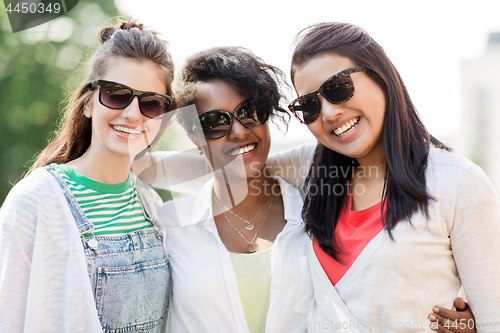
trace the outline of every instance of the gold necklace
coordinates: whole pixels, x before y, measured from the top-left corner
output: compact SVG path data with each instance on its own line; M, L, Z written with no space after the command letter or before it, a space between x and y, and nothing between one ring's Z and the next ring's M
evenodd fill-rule
M80 158L79 158L83 167L85 174L84 176L88 178L89 178L88 173L83 162L83 160L81 156Z
M255 253L258 248L258 244L254 242L260 230L267 220L267 217L269 213L271 207L274 200L274 195L271 199L271 203L268 208L266 214L264 218L264 220L261 225L256 232L251 241L248 241L244 235L232 224L226 214L223 211L223 214L227 221L238 233L248 244L248 248L247 249L249 253ZM215 200L218 205L219 203ZM218 206L222 209L222 207Z
M256 219L266 206L270 204L273 199L272 195L270 199L267 203L266 203L254 217L248 221L239 216L228 208L222 205L217 199L215 195L214 194L214 199L220 207L226 211L228 211L235 216L241 220L246 223L245 229L249 231L253 230L254 228L254 224L251 222Z

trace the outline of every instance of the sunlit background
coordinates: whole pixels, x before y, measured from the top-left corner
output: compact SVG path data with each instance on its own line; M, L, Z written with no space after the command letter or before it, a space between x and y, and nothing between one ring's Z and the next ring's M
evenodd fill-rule
M326 21L350 22L362 27L382 46L401 74L417 108L431 133L483 167L500 191L500 132L495 128L500 116L500 36L499 1L493 0L459 1L437 0L411 1L374 0L342 1L337 0L321 1L201 1L106 0L102 1L82 1L63 17L35 28L13 34L2 3L0 7L0 136L0 202L26 169L35 153L43 148L50 132L54 130L65 92L81 79L81 65L97 44L97 32L109 18L118 15L133 16L149 27L161 32L163 38L169 41L170 49L179 70L185 58L199 51L216 46L236 45L246 47L268 62L282 69L288 75L293 40L296 33L309 24ZM305 127L292 119L287 134L273 128L273 152L315 140ZM288 99L295 95L291 89Z

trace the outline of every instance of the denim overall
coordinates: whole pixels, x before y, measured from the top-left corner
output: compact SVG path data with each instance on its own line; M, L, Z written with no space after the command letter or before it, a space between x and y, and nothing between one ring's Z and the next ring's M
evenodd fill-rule
M122 332L149 333L165 332L169 302L170 286L170 269L163 243L163 236L157 231L158 223L153 220L150 208L145 200L141 199L141 192L137 190L142 209L147 220L154 224L154 230L141 230L121 236L95 236L82 239L91 284L96 306L101 324L105 333L118 333ZM64 180L51 167L45 167L59 183L73 215L81 235L86 232L92 232L94 226L86 217Z

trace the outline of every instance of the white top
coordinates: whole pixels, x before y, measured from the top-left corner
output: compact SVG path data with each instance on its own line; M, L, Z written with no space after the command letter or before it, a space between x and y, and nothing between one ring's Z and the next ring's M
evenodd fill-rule
M311 245L309 254L315 293L308 320L311 332L366 332L431 332L427 317L435 305L451 308L462 282L468 302L478 325L477 332L500 332L500 204L496 194L487 177L480 168L461 156L431 146L426 173L427 189L429 194L437 200L430 202L428 220L421 212L412 216L410 225L408 221L400 222L393 232L395 242L390 240L385 230L381 231L367 246L339 282L334 287L321 267ZM293 165L301 161L289 159Z
M85 333L102 332L91 288L84 251L77 226L61 189L54 177L45 168L38 168L18 183L10 192L0 210L0 332L80 332ZM159 206L161 200L153 190L139 180L135 180L142 194L149 193L144 197L152 207Z
M265 332L266 319L270 301L271 279L271 274L272 246L261 251L254 253L238 253L230 252L230 256L238 285L240 297L248 328L251 333L261 333Z
M166 203L157 211L167 230L166 242L172 271L172 303L170 315L170 332L184 332L197 333L218 332L245 333L249 332L241 302L236 278L229 253L220 239L212 214L211 202L213 183L213 178L202 189L199 193L183 199L177 199ZM308 237L304 232L304 224L301 219L302 199L298 190L279 178L283 198L286 224L275 240L272 253L272 274L270 303L267 315L266 332L305 332L307 313L312 297L312 288L307 256Z

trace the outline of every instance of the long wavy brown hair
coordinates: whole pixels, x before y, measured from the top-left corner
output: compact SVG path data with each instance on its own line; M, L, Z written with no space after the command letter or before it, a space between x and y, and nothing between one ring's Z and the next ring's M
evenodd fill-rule
M111 63L119 57L141 62L148 61L156 64L164 80L166 88L166 94L172 96L173 94L171 86L173 79L174 67L172 58L167 49L167 43L157 36L157 32L144 28L143 24L131 19L120 21L117 25L105 27L99 31L98 38L101 45L95 52L88 64L88 72L85 79L76 90L68 97L62 120L46 148L39 154L27 174L35 169L52 163L63 164L78 158L84 154L91 144L92 121L84 115L84 110L90 101L94 92L88 88L91 82L103 76ZM159 134L156 139L150 146L158 139Z

